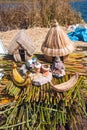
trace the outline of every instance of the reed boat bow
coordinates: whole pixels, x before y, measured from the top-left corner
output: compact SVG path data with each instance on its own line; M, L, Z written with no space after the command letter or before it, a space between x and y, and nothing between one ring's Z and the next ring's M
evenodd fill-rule
M78 73L74 73L76 74L74 75L67 81L63 83L55 85L51 82L50 83L51 88L58 92L63 92L67 91L73 87L75 86L73 85L75 85L77 81L79 76Z

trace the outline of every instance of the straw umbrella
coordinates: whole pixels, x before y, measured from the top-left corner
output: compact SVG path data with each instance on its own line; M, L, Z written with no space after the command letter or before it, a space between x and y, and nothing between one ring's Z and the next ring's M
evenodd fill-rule
M60 26L59 26L57 21L55 19L51 28L48 32L44 42L43 43L41 49L44 54L44 56L45 56L47 60L52 61L52 57L54 57L58 56L63 57L63 59L67 56L74 51L74 47L72 42L68 37L67 35Z

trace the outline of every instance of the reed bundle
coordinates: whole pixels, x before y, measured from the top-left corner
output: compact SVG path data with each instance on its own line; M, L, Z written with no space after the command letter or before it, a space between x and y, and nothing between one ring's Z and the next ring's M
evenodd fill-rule
M0 129L5 130L3 129L7 129L8 130L13 128L14 129L22 130L27 129L38 129L47 130L47 129L51 130L51 128L55 130L58 125L62 126L61 125L65 126L68 122L70 126L72 125L73 130L75 129L77 120L77 116L75 115L83 115L84 113L86 114L85 102L84 101L82 97L82 94L87 87L84 83L84 78L83 76L79 76L79 78L75 86L66 92L57 92L51 88L49 83L42 86L43 87L32 86L30 85L26 87L23 89L16 87L18 86L11 85L10 88L7 89L7 83L6 86L5 92L14 97L13 103L11 102L10 102L7 104L2 104L0 107L0 114L5 115L5 119L6 117L4 124L0 126ZM57 79L55 78L52 79L53 84L60 84L65 82L69 80L72 75L67 75L62 78ZM14 94L13 90L15 87L18 91L19 88L20 90L18 94L15 92ZM9 80L10 84L13 84L13 82ZM18 97L15 101L15 96L19 96Z
M69 55L68 61L66 61L64 62L66 67L66 70L72 72L77 72L82 75L86 75L86 71L83 60L84 56L82 53L77 54L79 53L73 53Z
M8 62L6 61L2 62L4 63L2 67L4 66L6 70L6 72L5 70L6 75L0 82L1 87L5 86L4 91L1 92L4 93L0 98L1 103L0 106L0 116L2 116L4 117L0 123L0 129L3 130L7 130L12 129L17 130L31 130L37 129L44 130L50 129L49 130L58 128L57 127L62 125L65 126L66 126L67 123L69 127L73 129L70 130L75 130L76 127L79 122L78 117L79 116L87 115L86 110L85 102L87 101L87 85L84 81L86 80L86 77L81 75L78 79L75 85L70 89L66 92L57 92L51 88L49 83L45 84L45 85L40 87L36 86L32 86L31 84L26 87L22 88L15 85L8 75L10 74L12 70L11 67L12 62L10 59L7 66L4 65ZM66 82L70 79L72 75L68 68L70 67L68 65L66 69L68 70L68 71L66 75L62 78L57 79L55 78L52 79L52 82L54 85L59 84ZM81 64L74 58L73 60L74 60L78 63L77 65ZM77 69L73 70L72 68L72 73L73 73L78 70ZM78 73L82 72L80 68ZM5 103L5 99L8 99L7 103L6 101ZM18 63L19 66L22 64ZM7 82L3 82L6 81L7 78Z

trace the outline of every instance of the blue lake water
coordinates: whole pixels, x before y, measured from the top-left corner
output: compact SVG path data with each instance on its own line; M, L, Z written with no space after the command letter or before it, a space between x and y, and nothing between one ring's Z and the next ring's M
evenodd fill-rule
M76 2L72 2L71 5L73 9L81 13L81 15L85 22L87 22L87 0L80 0L79 2L79 0Z

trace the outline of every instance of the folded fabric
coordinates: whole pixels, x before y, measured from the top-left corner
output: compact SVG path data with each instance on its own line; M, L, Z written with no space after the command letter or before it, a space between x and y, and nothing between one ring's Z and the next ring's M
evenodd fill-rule
M87 42L87 29L85 28L78 28L80 27L76 28L74 32L70 32L67 34L70 39L70 40L75 41L80 41Z

